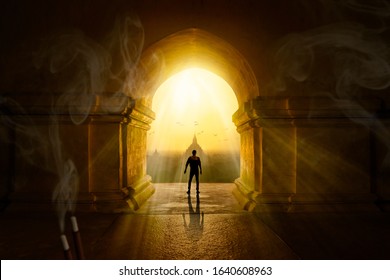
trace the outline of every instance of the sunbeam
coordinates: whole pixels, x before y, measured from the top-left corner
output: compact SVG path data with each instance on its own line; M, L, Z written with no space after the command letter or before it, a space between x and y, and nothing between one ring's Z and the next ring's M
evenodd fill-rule
M156 114L156 119L152 125L148 139L148 147L149 151L182 152L191 144L194 134L196 134L199 142L204 150L210 152L226 152L239 150L239 136L231 119L231 117L238 108L238 103L235 95L231 87L220 77L206 70L198 68L190 68L179 73L171 77L167 80L159 87L154 96L152 109Z

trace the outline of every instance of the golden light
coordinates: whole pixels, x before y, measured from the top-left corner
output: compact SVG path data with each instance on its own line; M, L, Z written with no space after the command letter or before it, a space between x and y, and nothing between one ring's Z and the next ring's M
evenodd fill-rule
M185 151L192 142L194 134L205 152L237 152L239 149L239 135L236 131L236 128L232 121L232 115L238 108L238 103L235 94L232 89L225 80L209 71L199 68L191 68L178 73L171 77L162 84L155 93L153 100L152 108L156 115L156 119L152 124L148 139L148 151L171 152Z

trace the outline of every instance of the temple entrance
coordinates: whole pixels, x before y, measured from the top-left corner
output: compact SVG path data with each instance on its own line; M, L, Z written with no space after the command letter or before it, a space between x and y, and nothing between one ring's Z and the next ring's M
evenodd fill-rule
M224 120L232 124L232 116L244 111L245 102L255 99L259 94L256 79L247 61L234 47L219 37L199 29L189 29L175 33L165 38L145 50L141 58L141 70L145 83L139 90L139 96L143 97L140 103L156 112L154 105L158 97L158 89L170 78L181 73L190 68L202 69L221 79L230 87L236 103L233 111L229 113L229 118ZM251 147L246 141L242 142L242 135L238 136L235 125L233 125L234 137L226 137L221 139L237 143L234 149L240 155L235 164L239 165L238 177L243 181L254 182L253 176L255 176L251 163L253 159L253 153L247 149ZM195 140L200 145L207 145L206 141L202 143L202 130L197 130L196 126L201 124L199 120L191 119L192 125L187 126L192 130L187 136L188 140L182 142L184 150ZM147 138L149 156L158 155L159 150L151 144L154 131L152 122ZM186 99L179 95L175 100L176 104ZM180 121L174 121L173 125L181 125ZM146 164L146 170L150 172L151 167ZM227 148L224 143L218 145ZM178 172L182 173L181 168L177 168ZM157 115L154 122L158 122Z
M231 87L220 77L204 69L196 68L189 68L171 77L161 85L154 95L152 109L156 115L155 121L151 124L151 128L148 134L148 148L147 173L151 176L154 183L168 183L187 182L187 176L183 174L186 159L191 155L192 150L196 150L203 166L202 182L233 183L239 176L239 136L231 117L238 108L237 99Z

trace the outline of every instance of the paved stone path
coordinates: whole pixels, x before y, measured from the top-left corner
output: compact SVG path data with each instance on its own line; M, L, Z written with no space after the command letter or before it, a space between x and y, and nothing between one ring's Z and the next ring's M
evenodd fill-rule
M201 184L201 192L198 198L194 192L187 197L185 184L156 184L156 193L136 213L119 213L113 214L80 212L76 213L83 242L86 258L91 259L312 259L390 259L390 213L377 211L352 213L326 212L298 213L249 213L241 209L232 195L234 184ZM0 211L0 259L63 259L63 255L57 218L54 211L18 211ZM66 231L69 241L72 245L70 224L68 220Z
M186 193L187 189L186 184L157 184L154 196L134 215L121 215L113 224L94 250L94 256L100 258L151 259L296 259L297 257L288 246L255 216L240 209L231 192L234 186L233 184L202 184L199 196L193 191L189 197Z

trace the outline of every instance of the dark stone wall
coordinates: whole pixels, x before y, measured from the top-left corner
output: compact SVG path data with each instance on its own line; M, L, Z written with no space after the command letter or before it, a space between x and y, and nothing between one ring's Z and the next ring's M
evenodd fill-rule
M267 122L273 126L280 120L299 128L296 132L288 130L281 143L290 143L283 149L290 154L284 178L292 192L299 190L301 181L296 174L305 174L305 170L296 172L290 166L305 166L304 160L312 161L318 151L330 150L328 166L332 166L334 156L341 157L341 163L352 161L351 166L363 167L364 192L377 192L389 198L388 179L390 140L387 122L390 98L388 91L390 84L389 20L390 10L387 1L363 2L358 1L264 0L161 0L64 1L18 0L2 2L0 28L0 113L1 151L6 151L0 163L0 173L9 175L1 177L2 188L0 194L4 197L13 189L8 185L24 178L10 168L16 164L18 144L12 144L11 138L26 134L23 124L12 116L33 114L44 119L43 123L51 125L50 115L67 115L71 111L77 114L64 122L81 121L90 113L116 115L115 126L120 127L130 113L132 104L125 98L109 94L123 91L123 84L130 93L134 85L126 82L127 75L133 71L142 52L160 40L174 33L191 28L203 30L220 38L234 47L247 61L256 78L260 97L243 104L242 115L236 124L242 127L242 139L246 144L241 146L241 175L249 176L246 181L255 190L273 189L272 179L259 166L272 171L273 156L262 143L272 145L275 131L271 129L261 132ZM141 143L134 142L127 152L146 157L146 151L133 151L143 143L152 115L143 125L141 133L128 133L129 140L141 136ZM353 137L347 132L340 133L332 127L339 125L339 119L348 120L347 130L356 125L362 128L364 139ZM359 158L342 151L358 138L366 152ZM330 118L326 129L321 129L328 137L310 138L317 125L311 123ZM307 159L301 145L301 140L309 139L314 148ZM122 174L113 181L126 181L122 177L137 178L137 174L124 174L127 170L121 170ZM338 137L342 140L336 149L333 144L333 139ZM135 168L142 174L146 167L143 163ZM341 176L348 175L353 168L348 167ZM112 108L123 108L122 112L112 112ZM96 91L102 93L99 100L94 95ZM312 174L316 182L320 180L318 174ZM81 137L89 133L85 127ZM117 106L110 106L115 98ZM122 136L115 132L119 142ZM262 180L269 180L260 187ZM119 151L125 149L116 144ZM332 171L341 169L332 167Z

